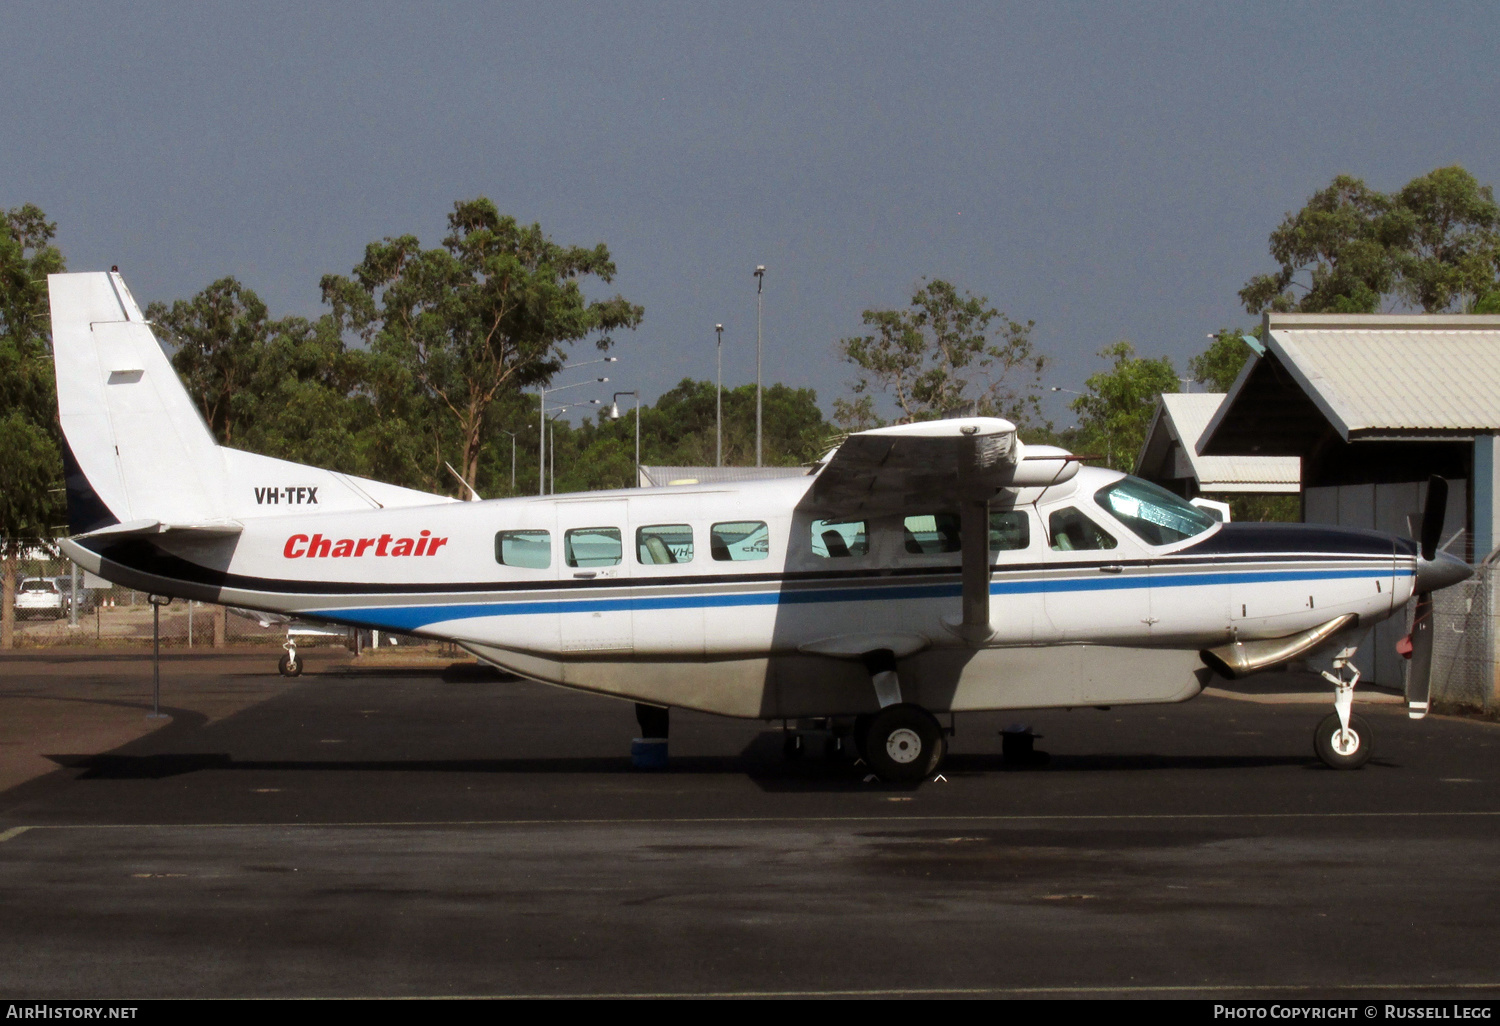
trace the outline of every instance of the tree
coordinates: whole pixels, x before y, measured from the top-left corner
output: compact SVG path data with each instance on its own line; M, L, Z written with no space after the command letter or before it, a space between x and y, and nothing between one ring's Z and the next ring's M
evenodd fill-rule
M422 476L413 472L413 441L404 433L400 410L377 410L370 353L347 346L332 314L312 321L295 316L273 321L258 295L230 276L214 282L189 300L150 304L146 311L171 348L173 365L218 442L275 457L402 484L419 484Z
M987 305L988 299L962 292L942 279L923 280L906 310L865 310L862 323L874 329L874 334L846 338L837 343L842 356L861 370L852 387L856 400L835 402L837 420L849 428L869 427L876 420L871 391L885 392L896 404L903 422L930 420L967 407L979 415L1004 417L1021 424L1040 419L1039 382L1047 358L1037 353L1029 335L1035 322L1019 323Z
M562 367L568 345L592 337L601 351L609 349L615 331L638 326L644 311L620 296L592 301L585 297L581 283L588 277L611 283L616 270L606 247L563 247L548 239L539 225L521 226L484 198L455 203L441 248L423 250L417 238L407 235L371 243L350 278L330 274L321 280L322 292L340 326L369 342L386 390L405 387L438 408L442 422L409 423L430 445L425 471L432 486L445 481L444 454L455 455L465 479L476 480L488 410L503 392L546 382Z
M1457 307L1475 312L1500 304L1490 297L1497 292L1497 270L1500 266L1500 211L1490 186L1482 186L1464 168L1452 165L1416 178L1389 196L1368 188L1363 181L1341 174L1294 215L1290 212L1270 237L1270 254L1282 265L1276 274L1254 276L1238 294L1248 312L1276 311L1374 313L1385 299L1400 301L1433 313Z
M1495 288L1497 260L1500 256L1500 211L1490 186L1482 186L1461 166L1437 169L1408 183L1395 197L1392 232L1398 247L1395 259L1400 296L1428 313L1446 310L1456 302L1471 307Z
M1078 440L1084 451L1105 454L1107 467L1130 471L1144 442L1146 431L1158 397L1164 392L1176 391L1179 381L1175 370L1169 358L1151 359L1136 356L1134 346L1122 339L1100 351L1099 357L1112 361L1110 369L1091 376L1085 384L1090 393L1072 401L1071 408L1079 415Z
M1325 189L1315 194L1297 214L1289 213L1270 236L1270 254L1281 266L1276 274L1254 276L1238 294L1247 311L1255 315L1265 310L1280 311L1364 313L1376 311L1382 295L1391 290L1395 280L1395 265L1391 247L1397 233L1388 216L1393 205L1389 197L1368 188L1362 180L1341 174ZM1292 289L1302 289L1300 297Z
M1189 360L1188 368L1194 380L1202 384L1211 392L1227 393L1252 353L1242 330L1226 328L1214 335L1213 340L1204 352Z
M62 464L58 433L55 382L50 350L50 327L46 275L64 271L64 259L52 242L56 229L39 208L29 204L6 211L0 221L0 483L0 557L3 561L3 597L0 601L0 648L14 646L14 606L17 562L25 550L50 537L65 515L61 504Z
M171 360L189 393L199 405L206 422L221 445L235 444L239 422L246 413L256 414L257 397L249 392L262 360L271 329L265 305L256 294L230 276L216 281L190 300L176 300L170 307L158 302L147 305L146 317L165 333L175 350Z

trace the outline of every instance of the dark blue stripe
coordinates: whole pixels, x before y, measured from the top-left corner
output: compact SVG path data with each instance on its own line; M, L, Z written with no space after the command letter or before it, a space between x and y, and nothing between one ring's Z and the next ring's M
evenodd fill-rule
M424 606L372 607L315 611L315 615L346 622L400 630L415 630L432 623L480 617L730 607L901 600L961 597L961 585L956 584L823 589L799 591L693 594L651 597L495 602ZM1160 588L1412 576L1412 570L1262 571L1116 576L1095 576L992 582L991 595L1005 595L1130 590L1151 587Z

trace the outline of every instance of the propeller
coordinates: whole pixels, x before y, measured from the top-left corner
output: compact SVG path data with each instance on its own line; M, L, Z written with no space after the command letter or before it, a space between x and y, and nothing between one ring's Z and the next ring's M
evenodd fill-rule
M1407 677L1406 696L1410 718L1417 719L1424 718L1428 711L1433 650L1432 592L1428 590L1417 593L1411 634L1398 649L1411 661ZM1436 557L1446 513L1448 484L1442 477L1432 476L1429 480L1419 538L1421 561L1430 562Z

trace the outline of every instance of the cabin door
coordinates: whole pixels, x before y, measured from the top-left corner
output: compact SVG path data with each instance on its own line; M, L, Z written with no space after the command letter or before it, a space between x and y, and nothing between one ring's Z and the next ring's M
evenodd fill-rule
M560 651L573 654L630 652L633 648L631 624L630 565L626 550L626 503L622 500L558 500L556 525L560 546L559 574L564 598L560 604Z

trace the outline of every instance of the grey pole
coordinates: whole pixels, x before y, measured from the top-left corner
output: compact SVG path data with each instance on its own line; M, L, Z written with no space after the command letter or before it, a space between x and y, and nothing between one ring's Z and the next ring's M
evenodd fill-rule
M500 428L501 432L508 435L512 438L512 469L510 495L514 496L516 493L516 467L517 445L517 434Z
M765 271L764 265L758 265L754 273L757 280L757 386L756 395L757 399L756 416L756 467L763 467L762 428L762 290Z
M170 603L171 597L150 594L147 598L153 609L153 708L147 719L161 719L168 718L160 710L159 694L160 688L159 649L159 622L161 606Z
M722 451L722 340L723 324L716 324L715 328L717 335L717 367L716 420L716 434L717 466L722 468L723 464Z
M78 628L77 612L79 593L78 564L70 562L70 577L71 585L70 596L69 623L70 628Z
M615 392L612 397L611 408L608 414L611 420L619 420L619 415L617 402L620 395L632 395L635 399L635 462L637 473L637 487L640 486L640 407L641 398L639 390Z
M545 495L546 473L546 431L545 400L546 390L543 386L540 390L539 433L539 495Z

